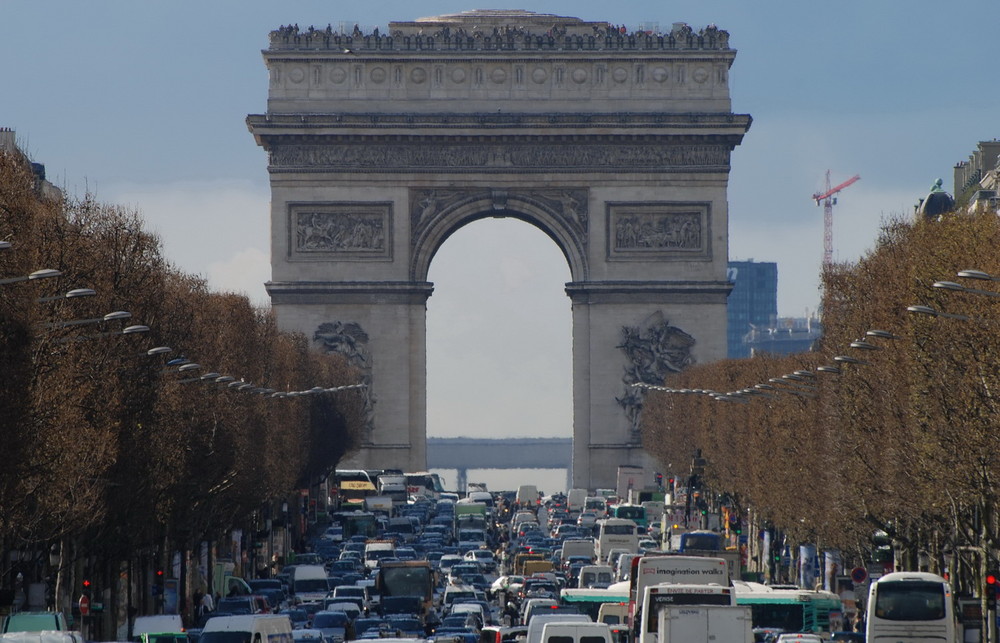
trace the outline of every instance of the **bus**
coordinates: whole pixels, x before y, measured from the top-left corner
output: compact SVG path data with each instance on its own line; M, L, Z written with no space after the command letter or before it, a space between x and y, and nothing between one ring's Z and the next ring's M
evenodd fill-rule
M752 624L754 628L773 629L791 633L810 633L828 636L831 632L845 630L841 600L838 595L828 591L778 588L752 582L734 581L736 604L751 607Z
M704 530L694 530L690 531L678 530L671 534L670 549L679 553L685 553L693 550L700 552L718 552L724 549L723 537L720 533Z
M867 605L866 622L866 640L871 642L904 640L909 641L942 641L946 643L956 643L960 640L954 596L947 580L940 576L924 572L893 572L879 578L871 584Z
M608 552L613 549L622 549L628 552L638 553L639 542L638 527L631 519L607 518L597 521L598 527L598 534L596 541L595 554L598 562L607 562Z
M569 588L560 590L560 602L565 605L576 607L580 613L586 614L596 622L602 605L611 604L627 606L629 600L627 583L614 586L604 589L585 589Z
M377 495L377 489L374 478L365 470L334 470L334 484L339 502L335 503L342 510L346 511L355 510L363 510L365 498L369 496Z
M333 522L342 526L342 538L344 542L349 541L353 536L360 535L370 538L374 538L377 533L377 523L375 515L369 512L354 511L352 512L339 512L332 515Z
M621 504L609 506L609 517L614 518L628 519L633 521L642 531L646 531L648 525L645 508L640 505Z
M442 484L440 476L436 473L424 472L415 472L413 473L405 473L407 488L407 492L409 496L421 497L435 501L439 499L444 490Z

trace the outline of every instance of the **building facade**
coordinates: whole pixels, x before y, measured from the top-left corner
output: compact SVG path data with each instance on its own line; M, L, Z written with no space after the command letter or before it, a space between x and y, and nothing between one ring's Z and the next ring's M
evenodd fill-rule
M748 341L751 331L756 328L764 329L775 327L777 316L777 285L778 275L777 264L773 262L758 262L750 261L729 261L728 266L728 276L733 285L727 303L727 357L732 360L751 356L751 347Z

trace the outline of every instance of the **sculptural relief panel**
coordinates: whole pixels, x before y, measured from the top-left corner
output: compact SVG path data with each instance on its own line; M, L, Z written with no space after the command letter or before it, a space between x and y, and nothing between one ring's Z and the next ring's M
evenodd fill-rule
M316 145L285 145L272 148L270 162L275 171L294 168L331 169L344 172L389 171L434 172L446 169L451 172L509 171L514 168L520 171L574 171L590 169L618 173L707 170L712 171L728 171L729 147L724 145L675 145L637 144L628 146L599 144L568 144L560 145L523 143L431 144L387 143L378 145L344 144Z
M712 256L710 236L711 218L711 204L707 202L632 202L630 203L606 203L607 243L607 256L609 261L658 260L710 260Z
M392 261L391 235L392 225L392 202L325 202L321 203L288 203L289 260L339 260L343 259Z

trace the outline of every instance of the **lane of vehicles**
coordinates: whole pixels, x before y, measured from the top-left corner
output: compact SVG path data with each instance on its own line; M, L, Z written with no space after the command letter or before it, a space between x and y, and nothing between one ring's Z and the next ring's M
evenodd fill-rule
M676 533L675 551L642 553L637 544L641 531L634 518L623 518L623 509L644 509L639 505L611 505L611 517L600 519L594 537L580 537L578 528L559 529L571 519L566 511L552 523L555 512L537 508L537 498L509 524L495 524L501 506L476 491L476 497L434 500L416 493L381 517L370 511L342 511L329 514L330 524L312 540L315 551L298 557L276 578L250 580L247 595L222 599L220 609L236 609L236 601L253 607L262 600L287 623L266 620L267 614L218 615L205 621L200 643L249 643L257 633L269 643L297 640L306 643L341 643L358 638L438 635L439 640L457 637L463 643L514 643L518 633L530 643L699 643L750 642L755 630L801 642L815 635L826 641L845 628L839 596L823 591L777 588L739 580L738 562L715 531L691 530ZM948 583L938 576L903 573L884 576L872 585L866 622L870 636L889 641L932 635L950 643L958 637L954 600ZM141 643L187 643L183 627L146 624L139 618L132 639ZM374 480L397 485L401 474L364 473ZM586 508L589 492L576 490L572 506ZM83 643L79 641L5 640L0 643ZM561 497L552 503L561 507L568 503Z

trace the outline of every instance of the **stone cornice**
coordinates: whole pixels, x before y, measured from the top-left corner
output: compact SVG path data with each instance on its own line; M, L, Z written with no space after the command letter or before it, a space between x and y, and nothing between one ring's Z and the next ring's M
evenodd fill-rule
M530 128L586 130L590 128L641 129L731 129L743 132L748 130L752 122L751 115L730 113L623 113L403 113L282 113L250 114L246 120L249 129L255 132L305 131L319 129L337 130L363 127L367 129L389 129L402 127L411 130L430 128L443 130L475 128L479 130L519 128Z
M643 302L648 303L724 303L733 285L728 281L605 281L603 282L573 282L566 284L566 292L574 304L610 304Z
M425 305L428 297L433 293L433 284L426 282L345 282L296 281L292 282L266 282L265 287L274 305L286 304L305 305L344 304L364 304L381 303L415 305Z

